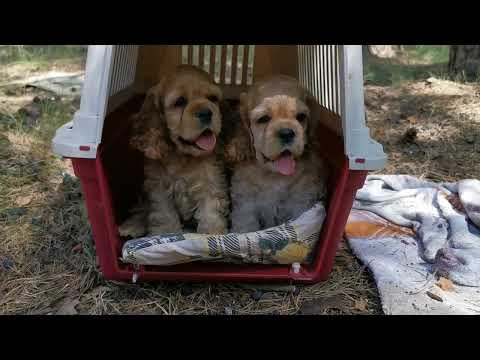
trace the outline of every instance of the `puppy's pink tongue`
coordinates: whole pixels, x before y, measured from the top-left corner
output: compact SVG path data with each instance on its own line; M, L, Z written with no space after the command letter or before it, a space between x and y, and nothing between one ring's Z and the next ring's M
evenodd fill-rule
M216 136L212 133L208 134L201 135L197 140L195 144L203 150L209 152L213 151L216 145L217 139L216 141Z
M291 176L295 174L296 168L296 162L292 154L287 154L289 155L284 155L282 156L274 162L275 169L280 173L283 175L287 176Z

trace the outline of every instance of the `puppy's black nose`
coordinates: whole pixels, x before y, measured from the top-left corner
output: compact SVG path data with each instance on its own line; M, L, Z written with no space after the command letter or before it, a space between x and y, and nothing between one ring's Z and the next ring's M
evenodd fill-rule
M213 113L210 109L206 108L204 108L200 110L195 114L202 124L203 125L210 125L210 124L212 120Z
M283 144L291 144L296 136L294 131L291 129L283 128L278 131L278 135L280 139Z

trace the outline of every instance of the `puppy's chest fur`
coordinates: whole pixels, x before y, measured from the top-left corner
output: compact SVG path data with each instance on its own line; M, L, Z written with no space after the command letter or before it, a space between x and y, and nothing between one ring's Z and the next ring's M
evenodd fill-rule
M182 220L187 221L192 219L200 201L208 195L221 198L225 197L226 185L221 163L212 156L201 158L197 158L179 155L171 155L167 161L147 160L145 164L145 191L149 193L151 197L157 197L173 202Z
M324 197L326 191L325 187L326 181L324 177L324 166L322 162L316 162L312 159L302 159L298 161L296 175L289 177L270 172L259 167L254 163L244 163L236 166L232 180L232 195L233 207L249 205L250 210L257 218L262 229L278 225L298 216Z

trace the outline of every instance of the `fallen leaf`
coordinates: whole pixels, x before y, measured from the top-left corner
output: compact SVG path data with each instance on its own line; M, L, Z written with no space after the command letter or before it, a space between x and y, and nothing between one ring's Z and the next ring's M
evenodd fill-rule
M365 299L359 299L361 300L356 300L354 306L355 309L361 311L366 311L367 309L368 304Z
M447 292L454 292L455 290L455 289L451 280L448 279L443 277L440 277L439 281L436 284L438 287Z
M18 197L15 202L17 206L24 206L29 205L33 198L33 196L31 193L30 195L22 196Z
M426 293L428 296L434 300L441 302L443 302L442 296L441 298L440 296L429 291L426 292Z
M82 248L82 244L78 244L76 245L72 248L72 252L76 253L81 252Z
M443 193L444 195L452 206L453 206L455 210L466 215L466 211L458 195L453 195L455 194L450 195Z
M414 125L416 124L418 120L417 119L415 116L411 116L407 117L407 122L408 120L409 124Z
M59 308L56 313L56 315L74 315L78 314L77 310L74 308L79 305L79 301L76 299L72 299L66 298L68 299L63 300Z

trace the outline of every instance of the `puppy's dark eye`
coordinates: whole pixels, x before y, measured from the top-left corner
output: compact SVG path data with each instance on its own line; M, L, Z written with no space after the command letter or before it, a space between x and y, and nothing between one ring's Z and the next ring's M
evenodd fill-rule
M257 121L257 123L262 124L267 123L272 119L268 116L267 115L260 117Z
M296 119L300 122L304 122L306 120L307 116L305 113L299 113L298 115L297 113Z
M174 107L184 107L186 106L188 102L186 98L182 96L178 98L174 104Z
M219 99L217 96L209 96L207 99L212 102L215 103L216 103L220 100Z

